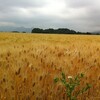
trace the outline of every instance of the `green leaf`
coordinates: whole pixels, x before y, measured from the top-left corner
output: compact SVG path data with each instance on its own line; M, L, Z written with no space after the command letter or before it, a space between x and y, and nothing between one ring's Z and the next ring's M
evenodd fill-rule
M54 82L57 83L59 80L59 78L54 78Z
M87 82L87 87L90 88L92 87L92 85L88 83Z
M80 77L83 78L84 76L83 72L82 74L81 72Z
M66 79L65 75L62 71L62 78L65 79Z

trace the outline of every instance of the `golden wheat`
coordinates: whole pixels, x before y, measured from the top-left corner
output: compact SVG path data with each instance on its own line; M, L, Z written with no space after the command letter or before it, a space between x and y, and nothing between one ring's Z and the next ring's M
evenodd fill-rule
M87 92L79 97L79 100L100 100L100 36L94 36L72 35L56 35L30 34L0 33L0 100L67 100L67 99L64 88L61 84L57 84L55 85L53 81L54 77L60 77L61 72L64 71L68 76L70 75L74 76L78 73L84 72L86 77L82 82L80 88L85 85L86 81L87 82L92 84L92 88Z

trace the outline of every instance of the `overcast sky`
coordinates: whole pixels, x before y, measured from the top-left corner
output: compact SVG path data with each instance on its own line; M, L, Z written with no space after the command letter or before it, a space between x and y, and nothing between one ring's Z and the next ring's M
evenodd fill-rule
M48 28L68 28L73 29L77 31L96 31L100 30L100 0L0 0L0 26L18 26L31 27Z

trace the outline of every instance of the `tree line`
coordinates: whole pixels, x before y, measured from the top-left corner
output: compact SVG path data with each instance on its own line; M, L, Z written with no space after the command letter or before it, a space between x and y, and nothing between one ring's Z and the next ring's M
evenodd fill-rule
M71 30L67 28L61 28L55 29L51 28L47 29L35 28L33 28L31 32L32 33L42 33L47 34L45 33L54 34L82 34L86 35L84 34L89 35L93 35L93 33L87 32L85 33L81 32L77 32L73 30ZM98 35L98 34L97 33L97 35Z

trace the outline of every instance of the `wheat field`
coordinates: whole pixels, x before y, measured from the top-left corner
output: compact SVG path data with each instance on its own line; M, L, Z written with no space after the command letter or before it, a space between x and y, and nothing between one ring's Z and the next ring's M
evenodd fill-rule
M64 91L64 87L59 83L60 84L55 84L53 80L56 77L60 77L62 71L66 74L66 77L70 75L74 76L79 73L85 73L85 77L82 81L80 86L79 89L84 86L87 82L92 84L92 88L88 91L82 95L79 96L79 100L100 100L100 36L82 35L68 35L42 34L32 34L4 33L0 33L0 100L68 100L66 96Z

